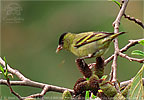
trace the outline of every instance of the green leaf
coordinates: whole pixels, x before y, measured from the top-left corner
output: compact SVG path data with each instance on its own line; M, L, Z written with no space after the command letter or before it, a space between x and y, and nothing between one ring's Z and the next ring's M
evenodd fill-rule
M142 40L138 42L140 44L144 46L144 40Z
M5 78L7 79L6 74L2 65L0 65L0 69Z
M7 61L5 55L4 58L6 70L4 74L7 80L8 77L8 73L7 66Z
M86 78L87 81L91 79L87 78Z
M121 4L116 0L109 0L112 1L118 5L120 8L121 6Z
M139 50L134 50L134 52L133 50L131 54L135 55L144 56L144 52L143 52Z
M92 93L91 96L92 99L96 99L98 97L96 96Z
M5 56L4 55L5 66L7 69L7 61Z
M86 91L85 98L85 100L90 100L89 91Z
M144 93L143 89L143 85L142 76L144 68L144 64L143 66L136 75L133 80L131 84L131 86L128 97L129 99L130 100L143 100L144 98L142 97L143 95L143 91Z
M107 75L104 75L100 78L102 79L106 79L107 77Z
M2 65L0 65L0 69L3 74L4 74L4 69Z

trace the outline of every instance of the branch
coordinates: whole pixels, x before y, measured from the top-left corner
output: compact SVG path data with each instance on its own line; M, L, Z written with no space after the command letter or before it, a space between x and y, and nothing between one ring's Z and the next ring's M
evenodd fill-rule
M136 45L137 43L138 45L138 42L144 39L139 39L137 40L129 40L129 42L126 46L119 50L121 51L118 51L122 53L125 52L131 47ZM105 65L107 65L114 57L114 53L113 55L105 60ZM142 63L144 62L144 59L133 58L138 60L130 60L132 61L136 61ZM126 59L127 59L127 58L126 57Z
M74 91L70 89L56 86L51 85L37 82L31 80L27 78L21 73L19 71L12 68L8 65L7 66L8 72L9 72L17 76L20 80L21 81L9 81L10 85L13 86L19 85L24 86L28 86L32 87L41 88L42 90L42 92L41 93L36 95L37 94L26 97L20 97L23 98L28 98L32 97L34 98L39 97L43 97L46 93L47 92L51 91L58 92L62 93L66 90L70 91L72 95L74 92ZM5 80L1 79L0 82L0 84L4 85L8 85L7 80ZM0 64L5 67L5 63L1 57L0 58ZM20 98L19 96L16 97Z
M134 22L139 25L144 29L144 23L143 25L142 21L140 21L140 20L133 17L129 17L131 16L124 13L123 16L127 19ZM123 3L124 1L124 0L121 2ZM121 9L121 6L120 7Z
M120 83L120 87L126 86L130 83L132 82L133 78L130 80L124 81ZM143 82L143 87L144 85L144 78L142 78Z
M120 21L122 17L125 12L125 10L127 6L128 0L123 0L123 3L121 8L116 19L113 23L114 29L114 33L118 33L119 31L119 29ZM115 51L114 54L114 58L112 66L112 75L113 73L112 77L113 76L111 80L112 81L116 81L116 71L117 63L116 65L117 60L117 56L119 55L117 55L119 51L118 43L118 39L116 38L114 42Z
M144 39L140 39L136 40L129 40L129 44L128 44L119 51L122 52L122 53L126 51L131 47L136 45L137 43L138 45L138 42Z
M115 50L114 55L114 59L113 60L111 74L110 81L114 82L114 84L118 92L120 93L119 87L117 83L117 75L116 77L117 73L117 61L119 49L118 43L118 39L116 38L114 41L114 46ZM120 21L122 17L125 12L128 2L128 0L122 0L122 4L123 3L121 8L116 19L113 23L114 29L114 33L118 33L119 31L119 29Z
M17 98L18 96L19 100L23 100L23 98L17 93L12 89L9 78L7 80L7 84L12 94L14 94Z
M143 22L138 19L133 18L135 17L131 17L128 15L124 14L124 17L131 21L133 21L137 24L140 25L144 30L144 24L142 23Z
M43 88L43 89L41 93L34 94L27 97L25 98L34 98L38 97L41 98L45 95L49 88L47 85Z
M124 58L128 59L130 61L136 61L140 63L143 63L144 61L144 59L139 59L130 57L125 54L124 54L120 52L119 51L119 55Z

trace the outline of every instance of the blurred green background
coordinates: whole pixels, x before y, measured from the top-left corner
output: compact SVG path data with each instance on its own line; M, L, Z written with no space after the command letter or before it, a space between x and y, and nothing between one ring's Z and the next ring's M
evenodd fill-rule
M11 67L20 71L24 75L28 78L35 81L46 83L53 85L64 87L72 89L75 83L78 78L83 77L79 71L76 66L75 61L76 57L71 53L66 51L62 51L58 54L54 53L58 44L58 40L61 34L65 32L75 32L75 33L91 31L100 31L113 32L112 24L118 14L119 8L115 3L105 0L100 1L96 0L90 1L85 0L73 1L63 1L59 0L53 1L27 0L19 0L15 1L1 1L1 9L2 13L1 22L1 57L6 56L8 62ZM128 40L135 39L144 38L144 32L142 28L138 25L126 19L122 18L120 29L120 31L124 31L128 33L119 37L119 45L121 49L124 46L128 43ZM131 62L126 59L118 57L118 63L117 76L119 81L129 80L135 75L142 65L136 62ZM143 21L144 19L144 0L138 0L136 1L130 1L127 8L126 13L139 19ZM19 86L13 86L14 90L23 96L27 96L36 93L41 92L41 89ZM10 92L7 86L1 86L1 94L2 100L15 100L13 95ZM139 56L135 56L131 55L131 52L136 49L142 50L142 46L138 45L131 48L126 52L129 56L141 58ZM61 96L61 93L49 92L44 96L51 100L55 96ZM108 57L114 52L113 43L111 43L110 50L104 55L104 59ZM111 62L105 67L105 74L109 74L111 69ZM95 62L95 59L90 59L85 62ZM18 78L14 77L14 81Z

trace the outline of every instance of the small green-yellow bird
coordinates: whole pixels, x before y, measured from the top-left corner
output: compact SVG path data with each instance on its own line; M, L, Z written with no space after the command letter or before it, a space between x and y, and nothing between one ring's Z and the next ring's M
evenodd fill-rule
M76 34L72 34L74 33L66 32L68 33L64 33L60 36L59 40L59 44L56 50L56 52L58 52L63 49L67 50L71 52L75 55L79 57L80 58L84 59L87 58L98 57L102 56L108 48L113 39L122 34L126 32L115 33L114 35L114 33L102 32L87 32Z

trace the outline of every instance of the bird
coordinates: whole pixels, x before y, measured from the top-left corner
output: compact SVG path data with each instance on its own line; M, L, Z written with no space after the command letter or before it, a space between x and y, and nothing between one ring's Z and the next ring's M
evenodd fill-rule
M99 57L103 55L108 49L113 39L120 35L126 33L124 32L115 33L105 32L84 32L76 34L75 33L67 32L65 33L64 33L60 36L59 41L58 48L57 46L56 53L57 53L63 49L64 49L71 52L79 58L81 59L85 59L95 57Z

